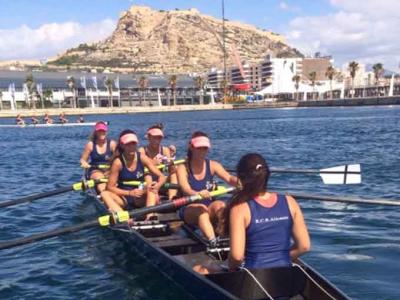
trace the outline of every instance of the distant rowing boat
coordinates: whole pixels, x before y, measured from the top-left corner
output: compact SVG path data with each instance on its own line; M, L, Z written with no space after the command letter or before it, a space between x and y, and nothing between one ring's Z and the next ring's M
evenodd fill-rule
M36 124L14 125L0 125L0 128L20 128L43 127L61 127L88 126L93 126L97 123L95 122L85 122L83 123L60 123L44 124L42 123Z

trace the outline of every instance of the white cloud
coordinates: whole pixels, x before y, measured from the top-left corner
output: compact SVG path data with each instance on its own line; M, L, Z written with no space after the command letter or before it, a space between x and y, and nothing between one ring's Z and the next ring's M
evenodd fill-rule
M301 10L300 7L293 5L286 3L288 2L282 1L278 4L279 9L280 9L284 11L295 12L299 12Z
M330 0L331 4L339 10L335 13L322 16L299 17L292 20L289 25L287 36L289 44L298 48L306 54L311 54L318 51L324 54L332 54L338 66L350 60L355 60L367 64L372 64L378 62L382 62L386 68L396 70L400 59L400 44L398 41L398 28L400 28L400 19L397 14L400 10L400 1L396 0Z
M116 24L114 20L106 19L102 21L83 25L75 22L55 23L44 24L37 28L31 28L25 25L17 28L4 30L0 28L0 60L23 59L41 59L53 56L71 47L77 46L81 43L89 43L101 40L109 36L115 28Z
M283 10L284 10L288 9L288 4L285 2L283 1L279 3L279 8Z

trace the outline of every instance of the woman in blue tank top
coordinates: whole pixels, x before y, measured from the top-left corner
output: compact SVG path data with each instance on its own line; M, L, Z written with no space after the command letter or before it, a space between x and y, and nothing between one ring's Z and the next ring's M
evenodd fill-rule
M125 130L120 134L119 143L112 164L106 191L101 194L103 200L111 212L117 212L128 206L138 207L155 205L159 188L165 183L166 179L164 175L155 167L150 158L145 155L140 153L137 149L138 139L136 133L131 130ZM146 181L146 188L127 185L123 185L125 181L144 181L144 170L146 166L151 173L157 175L158 180L154 182L150 181Z
M177 166L178 183L184 195L189 196L200 194L204 200L189 205L180 209L179 214L181 218L187 223L191 225L197 225L207 240L212 244L215 242L216 235L213 227L222 228L221 222L226 205L223 201L211 199L209 191L211 191L213 186L213 176L216 175L229 184L235 186L237 183L237 178L228 173L219 162L207 159L207 155L211 145L210 141L205 133L198 131L193 134L189 143L186 164ZM222 233L222 230L217 230L218 235Z
M147 129L146 137L148 141L148 145L139 149L139 152L146 155L153 160L154 165L164 164L169 165L168 170L168 177L167 181L174 184L177 184L177 180L176 169L173 164L173 160L175 156L176 149L174 145L170 145L169 147L162 146L161 142L164 136L162 124L156 124ZM168 192L168 198L171 200L177 193L177 189L169 189ZM157 175L151 175L153 181L157 180Z
M112 140L107 139L108 125L104 122L97 122L95 126L94 131L91 136L90 141L86 144L80 160L81 166L86 169L87 179L99 179L107 177L109 173L109 168L103 166L109 166L111 158L116 148L116 142ZM97 185L98 192L101 192L105 190L107 184L103 183Z
M229 269L234 270L243 264L247 268L254 269L284 267L290 267L291 261L310 250L310 239L301 209L294 198L288 195L280 195L266 191L270 172L268 166L264 158L258 154L247 154L241 158L238 164L237 171L241 188L233 197L228 210L229 220L230 244Z

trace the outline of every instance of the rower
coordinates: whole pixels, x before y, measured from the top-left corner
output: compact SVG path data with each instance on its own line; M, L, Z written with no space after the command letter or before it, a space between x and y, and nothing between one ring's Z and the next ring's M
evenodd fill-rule
M85 121L82 115L81 114L77 120L77 123L84 123Z
M105 122L100 121L95 124L94 130L90 137L90 141L86 144L80 159L81 166L86 169L87 169L86 174L87 179L99 179L107 177L109 172L109 168L110 160L116 148L116 142L107 138L108 127ZM106 183L96 185L99 192L104 191L106 187Z
M44 118L43 116L43 120L44 124L53 124L54 122L53 120L48 113L45 113Z
M152 159L154 164L157 165L163 164L168 165L168 182L175 184L177 184L177 180L176 169L173 164L173 160L175 155L176 149L174 145L170 145L169 147L162 146L161 142L164 136L162 124L156 124L147 129L146 137L148 141L148 145L144 147L139 148L139 152L147 156ZM168 192L168 198L171 199L177 194L177 189L170 189ZM152 174L152 181L158 180L156 176Z
M25 124L25 122L21 114L17 114L16 119L16 124L20 126L24 126Z
M32 116L31 119L31 124L36 125L40 122L39 121L36 116Z
M123 130L120 135L118 146L112 162L111 169L107 186L107 190L101 193L102 198L105 203L111 212L117 212L129 207L136 207L151 206L155 205L158 197L158 191L165 182L166 178L161 171L156 168L151 159L137 150L138 139L136 133L131 130ZM158 180L155 182L151 181L151 177L147 177L146 187L142 186L137 187L125 184L125 181L144 181L144 168L147 167L151 173L157 176ZM150 214L147 218L153 217Z
M237 183L237 178L228 173L219 162L207 159L206 157L211 146L210 140L205 133L198 131L193 134L189 143L186 163L178 166L177 169L178 181L180 188L184 194L190 196L200 194L204 200L181 208L178 215L187 223L191 225L197 225L207 240L214 246L216 242L216 237L213 224L218 225L216 232L220 235L223 233L221 220L223 220L224 211L226 206L224 202L220 200L215 200L211 199L209 191L213 185L213 176L216 175L229 184L235 186Z
M233 271L243 264L245 268L254 269L290 267L295 259L310 250L310 239L301 209L295 199L289 195L278 194L267 191L267 187L270 171L265 160L261 155L253 153L242 157L237 166L237 172L241 189L234 194L228 209L229 221L230 243L229 269ZM291 246L291 239L294 240Z
M68 119L67 119L65 114L63 111L61 114L60 112L59 118L59 122L63 124L68 123Z

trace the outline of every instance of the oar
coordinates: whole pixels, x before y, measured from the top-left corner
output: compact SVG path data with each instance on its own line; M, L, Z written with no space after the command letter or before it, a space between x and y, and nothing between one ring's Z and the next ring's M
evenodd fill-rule
M290 195L297 199L312 200L316 200L332 202L339 202L353 204L369 204L389 206L400 206L400 200L392 199L368 199L356 197L335 196L323 195L316 195L300 193L296 193L286 192Z
M123 185L132 186L146 186L147 184L146 182L140 181L123 181L122 183ZM169 183L164 183L162 186L162 188L169 189L178 189L181 187L177 184ZM103 179L96 180L100 183L107 183L108 181L108 179L107 178L103 178Z
M270 168L271 173L281 173L304 174L316 174L320 175L322 179L324 184L357 184L361 183L361 169L360 164L354 164L350 165L345 165L328 168L322 169L295 169L287 168L289 169L281 168ZM237 172L231 169L230 172Z
M90 180L84 183L82 182L78 182L73 184L69 186L61 187L57 189L50 191L34 194L17 199L4 201L0 202L0 208L6 207L23 203L28 202L34 201L40 199L46 198L52 196L57 195L71 191L79 191L89 187L90 188L95 186L95 182L94 180Z
M106 227L112 225L111 219L111 215L105 215L96 219L79 224L64 228L55 229L47 232L32 235L27 237L19 238L13 240L0 243L0 250L11 248L22 245L59 236L98 226ZM117 213L117 218L119 223L127 222L131 218L136 218L151 213L155 213L170 209L176 209L194 202L201 200L202 196L198 195L184 197L168 202L163 203L155 206L147 207L131 211L124 211ZM215 197L228 193L234 190L233 186L228 188L221 186L215 191L210 192L210 196Z
M181 160L176 160L172 161L173 163L173 165L177 165L185 163L185 159L179 159ZM158 169L163 169L169 166L168 164L160 164L156 166ZM144 172L147 173L149 173L149 169L147 168L145 168Z
M108 164L99 164L97 165L89 165L101 169L109 169L110 167L110 165ZM177 160L173 161L173 165L178 165L184 163L185 163L185 159L179 159L181 160ZM169 164L160 164L156 166L158 169L162 169L169 166L167 165ZM147 173L149 172L148 168L145 168L145 173Z
M101 183L108 183L107 177L102 179L92 180L88 180L84 182L79 182L72 184L74 185L64 187L51 191L35 194L21 198L17 199L4 201L0 202L0 208L2 208L20 204L28 202L32 202L36 200L47 198L51 196L57 195L71 191L80 191L84 190L88 188L93 188L96 184ZM125 185L132 186L138 186L142 185L146 186L147 183L139 181L127 181L122 183ZM168 189L178 189L180 188L178 184L169 183L165 183L161 188Z

